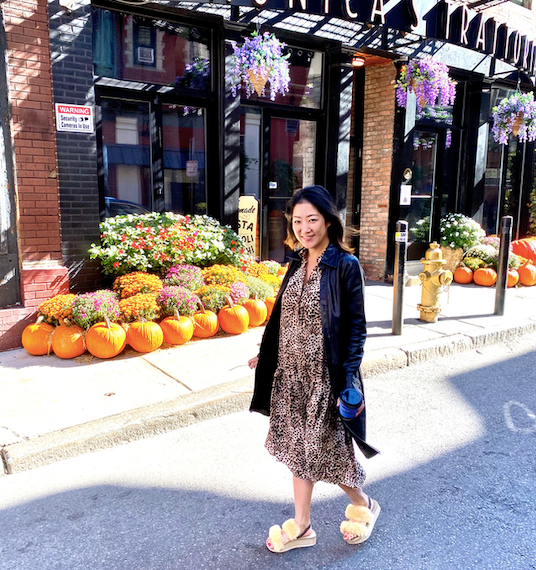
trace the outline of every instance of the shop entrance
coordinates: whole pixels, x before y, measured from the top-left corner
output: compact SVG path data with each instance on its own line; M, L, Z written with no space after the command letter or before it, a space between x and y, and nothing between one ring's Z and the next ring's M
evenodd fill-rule
M432 241L439 240L439 222L441 217L454 210L457 199L457 178L458 162L457 151L460 132L456 130L417 126L413 133L413 150L410 185L411 191L409 204L405 207L401 207L401 211L408 222L409 227L408 246L408 261L417 261L421 259Z
M315 175L317 120L310 118L297 118L281 113L275 113L266 109L243 106L241 118L241 140L242 194L253 196L259 201L260 222L258 254L264 259L273 259L282 263L286 262L289 251L284 244L286 237L286 225L285 210L287 202L296 190L315 183Z

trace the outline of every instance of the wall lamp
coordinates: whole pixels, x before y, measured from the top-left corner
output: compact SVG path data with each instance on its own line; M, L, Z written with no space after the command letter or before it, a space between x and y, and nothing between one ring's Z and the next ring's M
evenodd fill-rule
M357 68L363 67L365 64L365 58L357 54L354 54L352 58L352 67Z

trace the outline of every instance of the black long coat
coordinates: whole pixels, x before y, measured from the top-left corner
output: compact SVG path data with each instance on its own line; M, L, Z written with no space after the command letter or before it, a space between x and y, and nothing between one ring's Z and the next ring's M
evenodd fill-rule
M330 382L335 402L344 388L353 386L364 394L363 384L360 369L366 335L366 323L364 311L364 281L362 269L356 257L338 249L334 244L330 244L319 262L323 267L320 284L320 297L322 328ZM250 410L269 415L273 381L278 359L278 346L281 311L281 297L291 276L299 268L301 260L297 253L291 260L263 336L255 377L255 387ZM365 442L366 432L366 408L352 421L343 420L344 424L366 457L373 457L378 451Z

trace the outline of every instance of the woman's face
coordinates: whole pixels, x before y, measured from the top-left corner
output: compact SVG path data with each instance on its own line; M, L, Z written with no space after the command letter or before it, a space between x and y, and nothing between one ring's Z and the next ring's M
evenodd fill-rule
M302 245L310 251L320 253L324 251L329 244L328 230L330 223L326 223L325 219L315 206L308 202L302 202L295 205L292 214L292 225L295 236Z

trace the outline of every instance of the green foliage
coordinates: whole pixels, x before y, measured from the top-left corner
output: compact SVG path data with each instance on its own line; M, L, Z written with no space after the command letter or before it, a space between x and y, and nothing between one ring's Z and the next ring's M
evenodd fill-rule
M263 300L274 295L274 289L272 286L258 278L250 275L246 275L246 280L250 293L250 298L257 298Z
M409 231L413 240L420 243L428 243L430 238L430 217L428 216L421 219L416 222L415 227L411 227Z
M463 264L474 272L477 268L485 267L485 262L481 259L474 257L467 257L463 259Z
M496 267L497 263L498 253L496 249L491 245L487 245L481 244L473 247L469 249L466 253L464 257L464 264L467 258L477 258L483 261L485 265L494 266Z
M227 299L230 294L230 288L222 285L206 285L197 290L196 292L198 296L205 308L216 313L224 306L227 304Z

